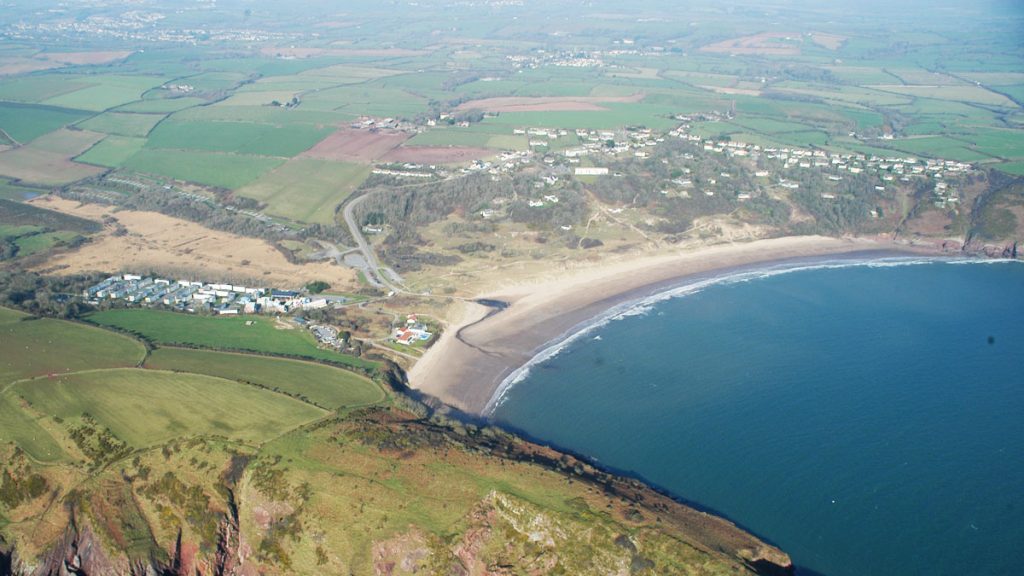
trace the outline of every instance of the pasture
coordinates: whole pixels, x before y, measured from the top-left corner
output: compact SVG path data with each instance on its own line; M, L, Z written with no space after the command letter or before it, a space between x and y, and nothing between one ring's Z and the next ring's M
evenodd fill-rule
M123 136L145 137L164 116L160 114L150 114L115 112L106 112L79 123L78 127L87 130Z
M9 78L5 78L0 85L0 100L12 102L35 103L94 85L86 80L73 80L63 74L42 74Z
M160 124L150 135L146 147L150 149L186 149L266 156L291 157L310 148L332 132L332 128L298 124L277 125L235 122L188 122L171 120Z
M85 87L49 98L40 102L47 105L100 112L140 99L145 91L163 84L163 79L150 76L91 75L87 76L68 76L69 81L89 82Z
M300 398L325 409L334 410L371 404L384 400L384 394L380 387L365 377L343 370L315 363L279 358L178 348L159 348L149 355L144 365L148 368L188 372L250 383Z
M123 162L122 167L147 173L169 177L175 179L231 189L239 188L257 179L263 174L284 163L284 159L259 156L206 152L186 150L163 150L143 149Z
M146 142L145 138L140 138L110 135L74 159L78 162L113 168L119 167L135 154L142 150Z
M181 437L215 435L248 442L263 442L293 428L313 421L327 414L324 410L281 394L228 380L204 375L133 369L111 369L80 372L47 379L23 381L15 385L12 391L31 405L32 409L51 417L71 420L87 414L133 448L143 448Z
M65 155L28 146L0 152L0 175L34 184L46 186L54 186L66 184L99 174L103 171L96 167L74 163Z
M45 134L67 125L72 124L88 116L88 112L60 108L0 102L0 128L12 138L20 143L25 144Z
M123 309L97 312L88 316L87 320L99 325L112 327L134 333L158 344L193 346L217 350L247 351L275 355L309 358L364 369L375 369L376 363L331 351L319 349L310 333L291 324L282 324L271 318L257 316L213 317L143 309Z
M56 232L45 232L37 234L30 234L19 237L15 240L15 244L18 248L17 256L22 257L46 251L59 245L66 245L81 237L77 233L65 231L60 231Z
M249 185L239 189L237 194L255 199L267 205L265 212L270 215L277 216L300 222L329 224L335 221L335 210L366 178L370 172L369 166L305 158L294 158Z
M0 386L0 442L14 441L37 460L48 462L61 460L66 456L60 446L37 420L35 415L23 409L22 400L9 385L16 381L28 378L68 373L88 369L135 366L144 359L145 350L140 342L127 337L87 325L48 319L30 319L24 313L0 307Z
M0 318L0 339L4 344L0 349L0 386L20 379L92 369L135 366L141 362L145 355L145 347L139 342L126 336L88 325L51 319L19 319L5 308L5 313Z
M164 114L176 112L208 102L202 98L192 97L178 97L176 98L145 98L142 100L132 102L116 108L115 110L119 112Z

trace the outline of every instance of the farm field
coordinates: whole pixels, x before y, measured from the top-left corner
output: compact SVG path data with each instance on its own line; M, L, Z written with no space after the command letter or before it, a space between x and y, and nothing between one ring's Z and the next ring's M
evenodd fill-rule
M80 238L79 234L72 232L60 231L58 232L46 232L35 234L21 236L15 240L15 244L18 248L18 257L27 256L46 251L59 245L64 245L69 244Z
M145 357L145 350L140 342L108 331L81 324L48 319L29 319L25 314L9 309L0 307L0 385L0 443L12 440L40 461L51 462L65 458L64 451L51 435L36 421L36 417L21 408L21 400L9 385L21 379L68 373L88 369L135 366Z
M106 112L78 124L80 128L97 132L127 136L145 137L164 116L160 114L149 114L114 112Z
M128 103L115 109L117 112L134 113L143 113L164 114L176 112L195 106L207 103L207 101L201 98L191 97L179 97L177 98L157 98L145 99Z
M85 87L49 98L40 102L46 105L101 112L140 99L143 93L150 89L163 84L163 79L146 76L134 76L103 75L99 76L70 76L69 80L86 83Z
M215 153L190 150L163 150L143 149L123 162L123 167L138 171L206 185L231 189L239 188L256 180L265 173L284 163L285 159L280 158L222 153Z
M110 135L99 142L74 159L76 162L114 168L121 166L137 153L142 150L146 142L145 138L128 137L124 136Z
M369 176L370 168L364 165L350 164L307 158L295 158L285 163L254 182L237 190L238 194L268 204L265 213L300 222L328 224L335 222L335 209Z
M161 124L150 134L147 144L148 149L186 149L270 156L288 157L296 155L310 148L333 131L329 128L299 124L277 125L234 122L186 122L170 120Z
M4 309L4 315L0 317L0 336L5 344L0 349L0 383L6 384L21 379L100 368L136 366L145 358L145 347L134 339L89 325L50 319L20 319L13 316L10 310Z
M295 399L270 391L228 380L203 375L136 369L111 369L80 372L43 380L24 381L14 386L12 391L30 403L33 409L49 416L69 420L87 414L133 448L142 448L184 436L217 435L248 442L262 442L293 428L322 417L326 411Z
M25 144L45 134L62 127L76 122L88 116L88 112L60 108L0 102L0 128L13 139L20 143Z
M303 399L322 408L333 410L368 405L385 399L381 388L365 377L340 369L314 363L278 358L188 349L162 347L151 352L144 363L147 368L188 372L251 383Z
M281 324L270 318L258 316L212 317L144 309L102 311L89 315L85 320L99 325L111 327L137 334L158 344L193 346L217 350L245 351L322 360L360 369L374 369L376 364L359 358L319 349L311 333L292 324Z
M94 167L72 162L71 158L86 150L102 138L99 133L63 129L41 136L28 145L0 152L0 175L40 185L60 185L98 174L102 171Z
M333 133L305 152L302 156L306 157L349 162L370 163L381 159L389 152L409 139L409 134L402 132L375 130L357 130L349 128L344 128Z

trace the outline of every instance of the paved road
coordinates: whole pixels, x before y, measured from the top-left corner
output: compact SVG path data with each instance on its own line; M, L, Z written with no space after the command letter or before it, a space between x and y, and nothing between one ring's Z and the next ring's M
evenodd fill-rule
M385 287L389 290L397 293L406 291L396 283L401 283L401 277L391 269L386 269L382 274L382 268L373 249L366 240L355 219L354 208L374 192L370 192L345 204L343 211L343 217L352 237L356 242L358 248L367 264L363 269L368 282L377 287Z

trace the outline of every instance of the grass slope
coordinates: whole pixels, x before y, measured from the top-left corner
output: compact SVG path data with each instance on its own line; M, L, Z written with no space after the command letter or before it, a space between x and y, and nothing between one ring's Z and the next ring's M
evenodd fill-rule
M239 317L209 317L146 309L129 309L98 312L87 317L87 321L136 333L159 344L182 345L224 350L238 350L317 359L367 369L375 367L374 363L357 358L317 348L313 335L304 330L276 328L274 320L264 317L249 316Z
M364 377L343 370L314 363L283 359L239 354L175 348L159 348L151 353L144 365L149 368L189 372L251 383L277 390L292 396L296 396L326 409L336 409L360 406L375 403L384 399L384 393L376 384Z
M40 412L63 419L77 418L87 413L132 447L140 448L184 436L217 435L250 442L264 441L295 427L315 420L325 414L323 410L303 402L270 391L223 379L202 375L131 369L112 369L71 374L52 379L21 382L15 386L16 392Z
M146 350L139 342L124 336L90 326L50 319L26 320L27 315L0 307L0 385L0 443L14 442L37 460L49 462L61 460L66 456L60 446L32 414L22 409L22 400L10 385L17 380L55 373L66 373L88 369L136 366L143 358Z

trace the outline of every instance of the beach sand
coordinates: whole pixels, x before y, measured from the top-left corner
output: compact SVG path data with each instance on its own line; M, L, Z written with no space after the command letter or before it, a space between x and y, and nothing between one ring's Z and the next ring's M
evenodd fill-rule
M708 246L672 254L633 258L583 269L551 271L551 280L500 289L476 298L508 302L508 307L501 311L467 300L455 312L441 338L409 372L410 386L468 413L481 415L503 381L514 371L528 362L554 340L567 335L582 324L619 304L652 295L684 282L685 278L763 263L862 252L881 252L911 251L908 247L885 242L808 236L760 240L747 243Z

